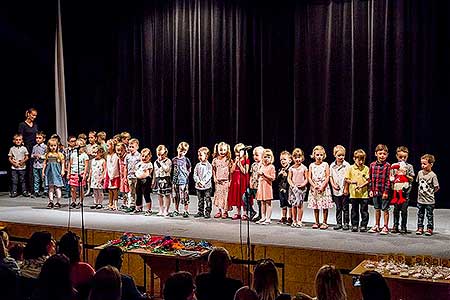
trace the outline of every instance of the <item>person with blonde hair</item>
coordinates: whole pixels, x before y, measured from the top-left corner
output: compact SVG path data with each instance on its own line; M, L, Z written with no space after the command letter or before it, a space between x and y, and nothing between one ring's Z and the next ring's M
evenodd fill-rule
M250 163L247 152L244 149L245 145L241 143L237 143L234 148L235 158L231 166L231 179L229 191L228 196L228 205L231 209L232 207L236 207L236 213L232 217L233 220L237 220L242 218L244 220L248 220L246 208L244 207L244 213L242 216L241 213L242 208L244 205L243 200L243 196L245 193L249 180L249 174L248 174Z
M159 210L157 216L166 216L169 214L169 210L171 198L172 183L171 179L172 161L168 157L168 150L165 145L159 145L156 149L157 158L154 163L153 185L154 191L158 194Z
M191 172L192 167L190 160L186 156L189 149L189 144L186 142L180 142L177 148L177 156L172 159L173 174L172 178L173 200L175 204L175 210L168 216L173 217L179 215L179 207L181 203L184 207L183 217L188 219L189 215L188 208L190 203L189 198L189 175Z
M218 208L218 212L214 216L214 218L221 218L225 219L228 218L228 193L230 181L230 176L231 154L229 143L221 142L216 144L215 144L213 156L212 166L213 170L213 178L215 186L214 201L214 205Z
M257 189L256 197L257 201L261 201L261 208L262 218L255 223L259 224L266 225L271 223L272 205L273 195L272 183L275 179L276 174L274 165L273 164L274 160L274 156L272 150L268 149L264 149L263 155L262 164L258 172L259 176L258 191Z
M209 219L211 214L212 206L211 197L212 181L211 183L212 175L212 165L208 162L209 154L209 149L206 147L202 147L198 149L198 157L199 161L196 165L194 169L193 176L197 193L198 201L198 212L194 217L198 218L203 217Z

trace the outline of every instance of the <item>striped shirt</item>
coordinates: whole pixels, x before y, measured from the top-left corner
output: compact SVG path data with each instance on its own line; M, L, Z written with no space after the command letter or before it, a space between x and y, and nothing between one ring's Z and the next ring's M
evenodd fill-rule
M388 191L390 187L389 174L390 168L390 164L386 162L382 163L375 161L370 164L369 171L369 190L372 191L374 197L378 196L382 196L382 194Z

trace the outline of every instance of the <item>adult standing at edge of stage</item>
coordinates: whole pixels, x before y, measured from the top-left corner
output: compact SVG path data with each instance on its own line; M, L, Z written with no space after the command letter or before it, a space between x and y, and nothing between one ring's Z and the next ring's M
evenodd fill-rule
M25 120L19 123L18 129L18 133L22 134L23 138L24 144L30 154L32 153L32 149L36 142L36 134L38 131L38 127L35 121L37 114L37 110L34 108L29 108L25 113ZM32 191L33 184L32 167L33 160L29 159L26 164L27 164L26 169L26 179L25 177L28 192Z

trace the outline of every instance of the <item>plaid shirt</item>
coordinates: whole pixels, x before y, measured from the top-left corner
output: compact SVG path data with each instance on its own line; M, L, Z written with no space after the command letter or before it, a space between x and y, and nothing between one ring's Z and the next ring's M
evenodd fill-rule
M388 191L390 187L389 174L390 168L390 164L386 162L382 163L375 161L370 164L369 171L369 190L372 191L374 197L379 196Z

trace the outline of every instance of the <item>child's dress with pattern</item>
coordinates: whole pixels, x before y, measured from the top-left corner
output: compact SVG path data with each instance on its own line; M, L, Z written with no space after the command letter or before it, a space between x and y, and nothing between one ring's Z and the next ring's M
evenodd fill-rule
M229 161L227 158L221 159L217 158L213 158L212 165L215 171L217 183L215 183L214 205L223 210L228 210L228 201L229 179L230 172L229 167Z
M64 159L64 155L61 153L48 153L47 157L46 157L45 180L45 186L50 186L63 187L64 185L63 179L61 173L62 169L61 165Z
M308 208L317 209L328 209L333 207L333 203L331 195L331 191L328 183L323 192L319 192L311 186L308 196ZM328 162L323 162L319 165L312 163L310 164L311 172L311 177L314 183L319 186L323 185L326 179L326 170L328 166Z
M104 165L105 159L101 158L103 159L93 159L91 165L91 180L90 185L91 183L91 188L96 189L103 189L104 183L104 179L103 175L105 170L104 169Z

